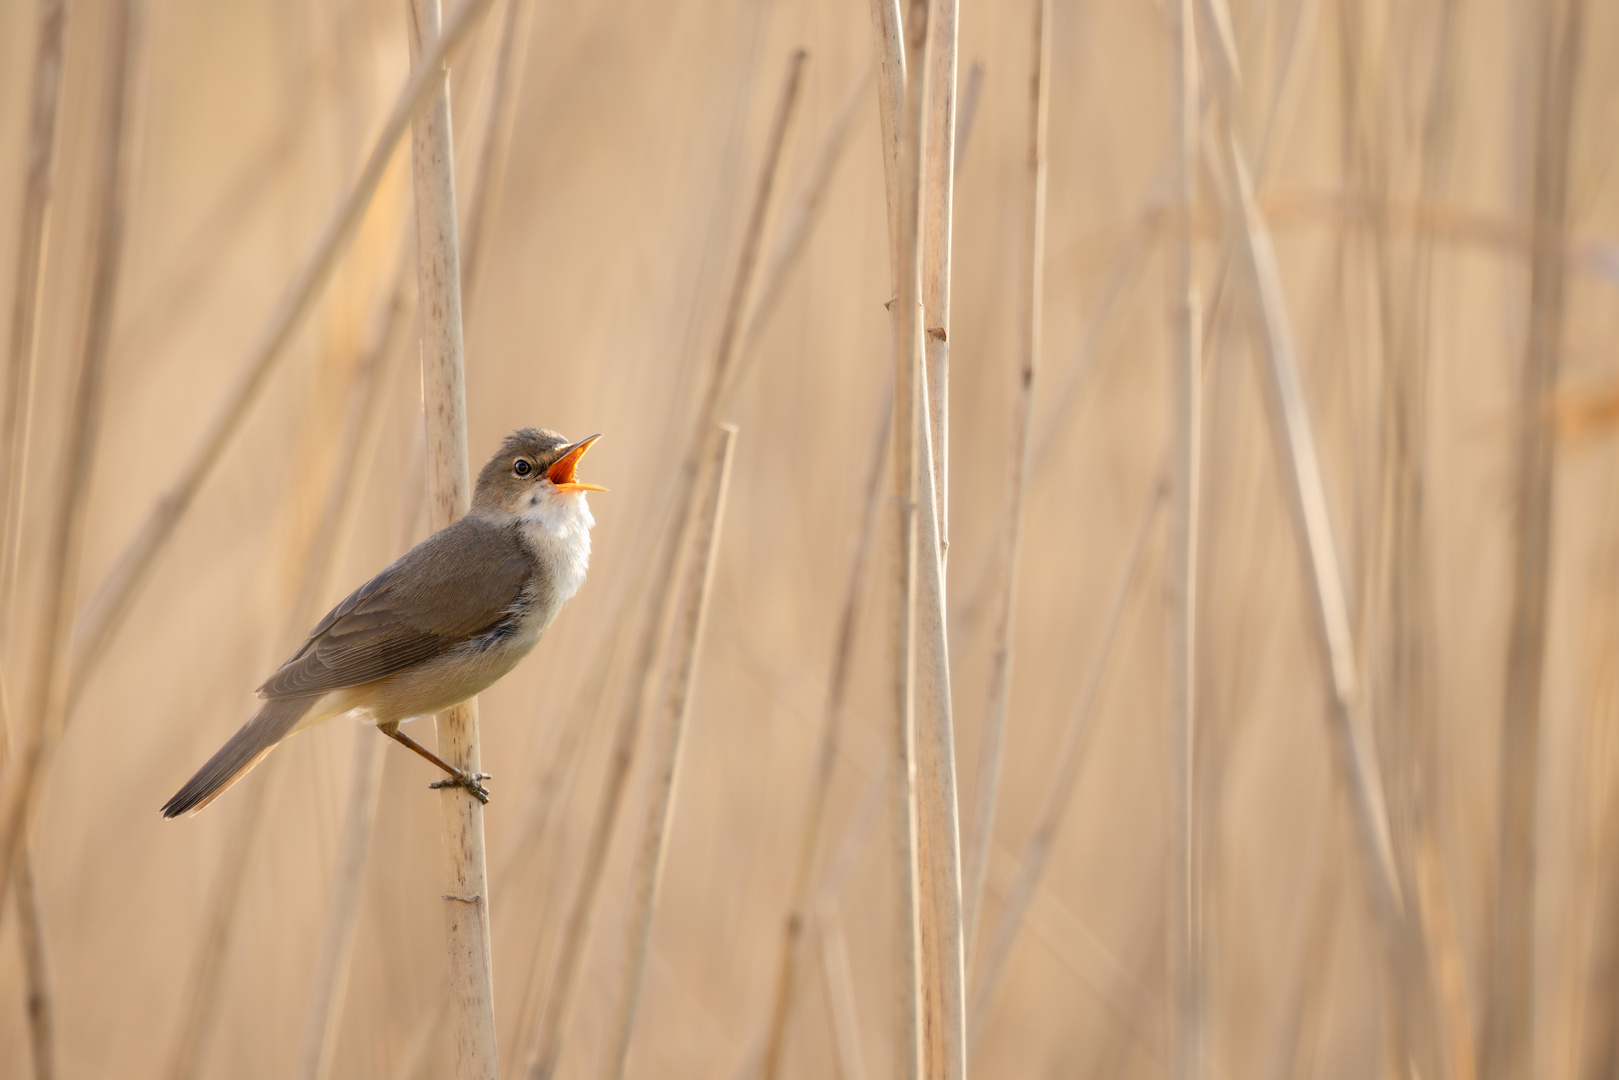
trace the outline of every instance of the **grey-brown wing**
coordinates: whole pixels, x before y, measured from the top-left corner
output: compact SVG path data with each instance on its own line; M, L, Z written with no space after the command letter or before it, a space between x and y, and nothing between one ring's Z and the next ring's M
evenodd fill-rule
M317 625L303 645L257 692L268 698L303 696L370 682L440 656L468 639L496 628L510 616L534 569L514 531L475 519L463 519L419 544L339 604Z

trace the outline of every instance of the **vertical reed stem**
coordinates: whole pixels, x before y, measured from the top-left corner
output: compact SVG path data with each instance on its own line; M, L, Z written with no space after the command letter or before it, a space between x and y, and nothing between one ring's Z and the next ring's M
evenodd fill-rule
M923 269L922 294L932 471L941 561L948 553L948 382L951 249L956 120L958 0L930 0L927 87L923 142L922 251Z
M426 441L428 525L435 532L464 516L470 503L458 237L447 63L441 61L435 88L412 123L412 154L417 230L418 286ZM495 1030L483 806L465 787L443 787L441 808L448 867L444 907L449 955L451 1017L457 1080L494 1080L498 1075L498 1046ZM438 714L438 752L449 764L473 774L481 770L476 699ZM407 0L413 65L419 62L425 46L441 37L439 0Z
M640 845L633 868L626 954L618 982L602 1076L620 1080L625 1075L642 984L658 887L664 863L685 728L689 719L697 661L705 627L737 428L725 423L714 428L702 484L693 494L695 528L689 547L690 563L681 575L666 693L654 738L651 795Z

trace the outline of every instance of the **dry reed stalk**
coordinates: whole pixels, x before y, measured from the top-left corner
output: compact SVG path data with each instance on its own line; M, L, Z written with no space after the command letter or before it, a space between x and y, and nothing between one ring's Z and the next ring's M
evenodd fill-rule
M819 906L817 916L817 934L821 948L819 952L822 968L823 984L835 1051L834 1059L838 1080L864 1080L864 1070L858 1008L855 1000L855 986L840 914L835 900L828 900Z
M10 872L16 852L26 849L25 828L39 796L66 718L72 676L70 634L93 480L109 341L118 292L123 247L130 150L127 135L141 19L134 0L116 0L104 15L98 135L94 151L89 298L78 368L70 391L59 469L40 574L43 590L19 738L0 775L0 871Z
M472 496L468 460L458 234L447 61L436 64L434 88L411 123L426 458L428 529L437 532L466 514ZM493 1080L498 1074L483 805L466 787L446 786L440 803L447 860L446 891L443 896L449 964L449 993L456 1076L461 1080ZM455 767L474 775L481 769L477 702L475 698L437 715L438 754ZM406 0L413 67L420 65L427 46L441 37L439 0Z
M658 889L665 857L685 729L689 720L697 663L706 621L737 430L732 424L715 427L700 486L694 493L694 529L688 547L689 564L682 572L672 636L664 700L653 736L651 789L647 818L632 870L626 950L615 993L608 1047L602 1063L602 1075L619 1080L625 1075L639 1002Z
M19 943L22 954L26 981L25 1007L35 1080L51 1080L56 1074L54 1047L54 1005L51 991L43 921L31 856L24 842L17 847L12 877L18 914Z
M1275 446L1312 604L1312 626L1328 685L1335 766L1353 800L1364 883L1388 964L1399 954L1398 936L1404 903L1393 861L1384 786L1363 708L1343 575L1332 534L1323 479L1271 237L1255 201L1252 181L1240 148L1228 131L1222 148L1229 177L1245 267L1252 286Z
M677 586L676 563L687 531L702 448L710 430L718 423L726 389L742 342L743 321L757 294L758 255L786 141L797 111L807 53L799 49L790 58L784 83L770 129L716 351L704 377L697 426L691 435L671 491L675 517L664 530L649 565L655 568L646 580L653 585L640 618L631 668L631 685L623 697L578 885L567 914L542 1013L528 1042L525 1067L530 1080L548 1080L555 1073L562 1050L562 1038L574 1006L583 956L593 921L607 855L632 766L658 655L659 630L672 619Z
M925 365L935 508L941 561L948 559L948 379L951 251L956 123L958 0L930 0L927 91L923 124L922 262L922 289Z
M783 933L761 1075L762 1080L776 1080L782 1070L788 1017L791 1013L805 930L815 889L815 857L822 843L838 751L847 690L853 659L861 591L881 509L883 462L893 408L885 396L874 444L868 455L866 502L859 537L852 555L833 654L815 771L811 780L810 805L799 844L792 897Z
M0 629L0 651L8 642L16 602L13 588L19 551L38 339L38 319L54 182L55 150L60 99L65 13L65 0L39 0L23 197L19 215L17 264L15 274L3 417L0 421L0 480L4 493L0 509Z
M898 257L900 246L898 227L899 199L899 178L906 84L906 56L899 0L870 0L878 92L878 105L889 238L891 288L896 289L899 275Z
M1229 25L1216 18L1196 18L1192 0L1175 0L1171 5L1171 206L1177 211L1174 232L1166 248L1171 351L1172 445L1170 456L1170 538L1167 577L1168 782L1169 820L1165 953L1167 965L1168 1075L1175 1080L1197 1080L1204 1075L1204 1021L1198 833L1196 658L1198 527L1200 495L1201 383L1200 301L1194 273L1191 216L1196 200L1196 170L1200 143L1198 41L1199 21L1229 35ZM1234 58L1224 73L1228 85L1235 82ZM1204 0L1204 12L1224 7Z
M1029 135L1024 194L1024 253L1019 361L1013 392L1012 432L1005 502L1001 511L991 582L994 607L985 710L981 728L974 815L967 849L963 904L966 952L972 954L992 843L1012 671L1012 629L1023 506L1028 468L1035 383L1040 357L1044 275L1044 233L1046 177L1046 135L1049 106L1050 64L1050 0L1036 0L1029 88Z
M1033 833L1018 862L1017 877L1007 896L991 937L976 958L969 1012L969 1045L975 1048L1026 914L1036 894L1077 781L1092 726L1093 711L1130 595L1135 591L1152 528L1162 510L1166 495L1165 479L1160 474L1140 516L1102 624L1101 635L1057 749L1055 768L1042 800Z
M926 1075L954 1080L965 1075L965 954L963 933L960 832L941 528L939 476L934 464L925 323L928 273L947 278L948 247L942 243L929 247L926 199L941 197L928 180L929 89L941 78L929 0L913 0L906 35L908 81L900 189L901 283L897 292L900 311L894 322L897 343L910 350L903 362L915 399L909 411L914 449L912 528L914 535L914 702L921 913L923 1016ZM947 173L952 163L947 153L937 168ZM953 39L953 25L944 32Z
M891 783L895 919L895 1073L899 1080L921 1080L924 1067L924 983L921 911L919 810L917 800L915 657L917 454L916 381L921 360L920 323L920 95L907 88L908 70L915 61L896 0L871 0L890 239L894 381L890 494L893 501L890 581L892 701L890 724L895 782ZM926 0L910 12L923 15L922 26L911 25L909 34L926 43Z
M1541 55L1535 137L1528 327L1520 386L1511 621L1507 651L1499 783L1499 847L1494 900L1494 929L1488 952L1488 996L1479 1064L1485 1080L1524 1080L1536 1072L1534 1040L1536 832L1541 706L1554 511L1555 431L1544 419L1556 392L1564 322L1565 264L1560 255L1566 228L1575 89L1579 66L1584 0L1538 4Z
M75 702L154 565L201 486L224 456L223 449L238 431L299 326L330 279L340 255L346 250L386 173L389 163L413 116L437 85L443 64L479 22L493 0L464 0L401 90L358 178L335 210L308 259L288 287L256 343L233 388L189 456L75 622L73 638L74 675L69 707Z

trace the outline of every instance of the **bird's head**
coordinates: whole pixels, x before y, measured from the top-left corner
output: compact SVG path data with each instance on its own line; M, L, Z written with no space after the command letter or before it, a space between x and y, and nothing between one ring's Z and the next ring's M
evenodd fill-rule
M472 501L473 512L522 515L539 502L582 499L584 492L608 490L602 486L576 481L577 464L600 435L593 435L573 443L552 430L525 428L513 432L504 439L500 448L479 473Z

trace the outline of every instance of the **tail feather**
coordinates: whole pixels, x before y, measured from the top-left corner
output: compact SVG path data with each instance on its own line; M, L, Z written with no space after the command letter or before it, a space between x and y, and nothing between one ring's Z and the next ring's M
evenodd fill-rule
M313 697L273 699L265 703L256 714L233 735L160 810L165 819L199 811L243 776L291 732L316 701Z

